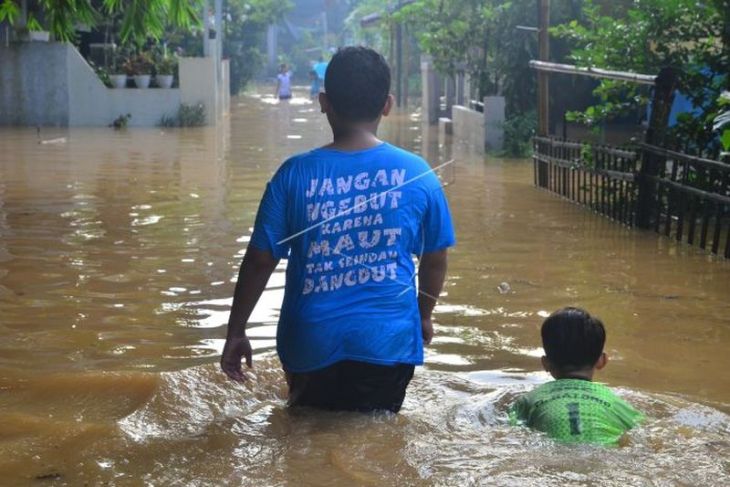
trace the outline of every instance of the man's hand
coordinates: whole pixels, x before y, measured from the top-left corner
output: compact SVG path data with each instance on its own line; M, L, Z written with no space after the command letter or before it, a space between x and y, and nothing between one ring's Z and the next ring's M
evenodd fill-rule
M220 363L222 369L228 377L235 381L242 382L247 380L247 375L241 370L241 358L245 357L247 367L252 369L252 350L249 340L246 335L246 324L257 302L261 295L270 276L278 262L269 251L263 251L249 246L243 259L239 273L235 290L228 323L227 337Z
M248 379L247 374L243 372L241 364L241 359L245 357L245 361L248 368L252 368L252 350L249 339L245 335L241 337L227 338L223 351L220 364L222 369L229 378L238 382L244 382Z
M421 323L422 333L424 345L428 345L431 343L434 333L433 326L431 318L421 319Z
M447 249L426 253L421 256L419 266L419 286L418 305L421 322L422 333L424 345L430 344L434 334L432 320L431 316L444 282L447 266Z

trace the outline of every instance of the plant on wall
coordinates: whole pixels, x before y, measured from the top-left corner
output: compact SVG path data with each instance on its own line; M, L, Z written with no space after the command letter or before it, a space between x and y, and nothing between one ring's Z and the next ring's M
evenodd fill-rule
M155 62L155 73L158 75L174 75L176 71L178 64L178 59L174 56L164 56L159 58Z
M154 64L152 57L149 53L141 51L126 58L123 64L123 70L130 76L151 74L153 70Z
M204 126L206 122L206 115L205 106L201 104L190 105L182 103L179 107L177 114L173 115L164 115L157 124L162 127L193 127Z

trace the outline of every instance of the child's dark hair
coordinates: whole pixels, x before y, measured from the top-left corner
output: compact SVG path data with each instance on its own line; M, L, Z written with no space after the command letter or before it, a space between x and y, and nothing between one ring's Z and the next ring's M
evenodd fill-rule
M344 120L355 122L371 122L379 117L383 109L390 91L391 76L389 67L382 55L367 47L351 47L340 48L330 61L327 68L325 78L325 93L335 113Z
M606 336L604 325L598 318L592 316L583 309L572 307L566 307L552 313L543 323L541 333L544 348L547 358L554 366L563 370L575 370L594 366L602 354Z

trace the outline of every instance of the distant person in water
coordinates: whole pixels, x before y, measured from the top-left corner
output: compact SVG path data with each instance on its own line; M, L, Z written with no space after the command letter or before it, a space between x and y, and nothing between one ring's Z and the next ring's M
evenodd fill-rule
M390 90L390 70L384 58L370 48L349 46L336 52L326 71L325 92L318 96L322 112L326 114L334 139L328 145L292 157L283 163L266 187L237 281L221 363L222 370L233 380L244 381L247 375L240 365L243 356L248 367L252 367L252 349L246 334L246 323L279 259L288 259L284 297L277 330L277 349L289 387L289 405L327 409L365 411L380 410L399 411L416 366L423 363L423 348L433 337L432 311L443 284L447 265L447 248L456 243L450 213L441 182L422 158L378 139L376 134L381 118L388 115L394 103ZM420 257L417 293L413 256Z
M321 55L317 62L313 66L313 70L317 76L320 90L325 86L325 78L328 66L328 64Z
M286 64L281 64L279 72L277 76L276 94L280 100L286 100L292 98L291 84L291 74L288 69Z
M567 307L556 311L543 322L541 333L545 355L542 359L543 366L556 380L540 386L517 401L510 410L510 420L513 425L521 424L539 430L560 441L572 443L590 443L615 445L625 432L637 425L642 419L642 414L618 397L608 388L592 381L595 371L604 368L608 359L603 350L606 336L604 325L599 319L578 308Z
M321 84L318 76L317 75L316 71L312 69L309 74L310 80L310 98L313 100L317 98L321 90Z

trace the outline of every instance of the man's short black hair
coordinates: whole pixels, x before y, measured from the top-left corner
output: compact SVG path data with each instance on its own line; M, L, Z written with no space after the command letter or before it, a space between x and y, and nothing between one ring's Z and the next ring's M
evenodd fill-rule
M592 316L583 309L572 307L565 307L551 314L543 323L541 331L543 345L547 358L554 366L563 370L575 370L594 366L603 352L606 335L604 326L600 319Z
M378 118L381 114L390 91L391 76L389 67L383 56L374 50L366 47L351 47L340 48L330 61L327 68L325 78L325 93L335 113L344 120L352 122L371 122Z

